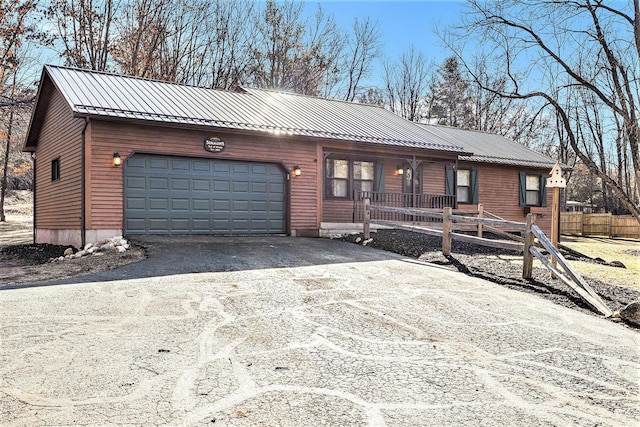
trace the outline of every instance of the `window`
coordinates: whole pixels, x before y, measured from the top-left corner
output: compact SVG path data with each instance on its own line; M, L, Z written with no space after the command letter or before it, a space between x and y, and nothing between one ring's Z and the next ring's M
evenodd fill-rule
M374 162L353 161L353 188L355 192L366 191L373 191L374 177Z
M456 169L454 165L445 165L445 194L450 195L456 195L456 203L479 204L478 189L478 168L460 169Z
M468 169L462 169L457 171L457 202L462 203L471 203L471 194L470 189L471 185L470 174L471 171Z
M326 197L336 197L347 198L349 195L348 189L349 175L349 160L331 159L326 159Z
M416 170L414 175L413 170L408 164L404 168L403 177L403 181L402 192L406 194L422 194L422 179L423 171L422 166L418 166Z
M540 202L540 181L539 176L535 175L526 175L526 205L534 206L538 206Z
M367 191L376 191L375 174L375 163L370 161L357 161L345 159L327 159L325 162L325 197L330 198L350 198L354 192Z
M51 161L51 179L52 181L56 181L60 179L60 158L57 158Z
M521 207L534 206L546 206L546 175L531 174L524 172L520 172L520 178L519 201Z

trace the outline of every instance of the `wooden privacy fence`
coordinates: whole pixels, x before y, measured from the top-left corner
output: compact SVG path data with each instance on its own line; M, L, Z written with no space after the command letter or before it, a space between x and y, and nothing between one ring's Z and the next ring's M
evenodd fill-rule
M560 217L560 228L561 234L569 235L588 236L600 236L630 238L640 238L640 224L632 215L617 216L610 213L592 214L586 214L582 212L561 212Z
M552 277L557 278L569 286L594 309L608 318L614 314L579 274L571 266L549 239L535 223L535 215L527 214L527 223L522 223L500 219L481 217L482 211L453 210L450 206L443 209L417 208L402 208L371 204L370 199L363 199L363 228L365 240L370 238L370 224L376 224L441 237L443 255L450 256L452 240L456 240L486 246L523 252L523 278L532 279L533 257L538 258L544 266L552 272ZM407 216L413 219L412 223L372 219L372 211ZM504 241L482 238L483 227L496 231L504 237L511 238L515 241ZM462 234L456 231L468 229L469 224L478 228L477 236ZM514 236L499 229L517 230L523 232L524 237ZM548 260L535 245L545 248L552 258ZM414 221L420 218L428 218L428 226ZM433 222L434 218L441 221L441 227L437 222Z

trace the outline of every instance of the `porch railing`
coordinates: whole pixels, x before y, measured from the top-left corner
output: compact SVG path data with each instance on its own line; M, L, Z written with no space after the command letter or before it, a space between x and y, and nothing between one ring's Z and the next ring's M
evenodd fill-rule
M455 195L395 193L385 192L362 191L356 193L354 199L354 222L359 222L363 221L363 200L368 198L373 205L404 208L408 207L415 208L423 208L442 209L446 207L455 207ZM372 211L373 219L377 220L392 221L414 221L413 216L398 213L377 211Z

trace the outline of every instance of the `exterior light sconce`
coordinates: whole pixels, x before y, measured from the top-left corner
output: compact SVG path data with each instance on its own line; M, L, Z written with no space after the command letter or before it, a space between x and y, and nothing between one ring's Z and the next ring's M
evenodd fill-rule
M114 152L113 155L113 166L116 167L120 167L122 163L122 160L120 155L118 152Z
M301 174L301 168L297 165L296 164L293 168L293 172L294 176L300 176Z
M402 166L397 166L395 173L397 175L402 175L404 174L404 170Z

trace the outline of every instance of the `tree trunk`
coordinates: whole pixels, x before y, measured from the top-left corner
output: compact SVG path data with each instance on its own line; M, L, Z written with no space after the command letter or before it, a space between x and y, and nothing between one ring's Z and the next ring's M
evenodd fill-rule
M5 155L3 161L3 174L2 179L0 183L0 222L5 222L6 218L4 208L4 204L6 191L7 187L8 171L8 167L11 144L11 139L13 123L14 113L14 106L12 105L10 111L7 132L5 147Z

